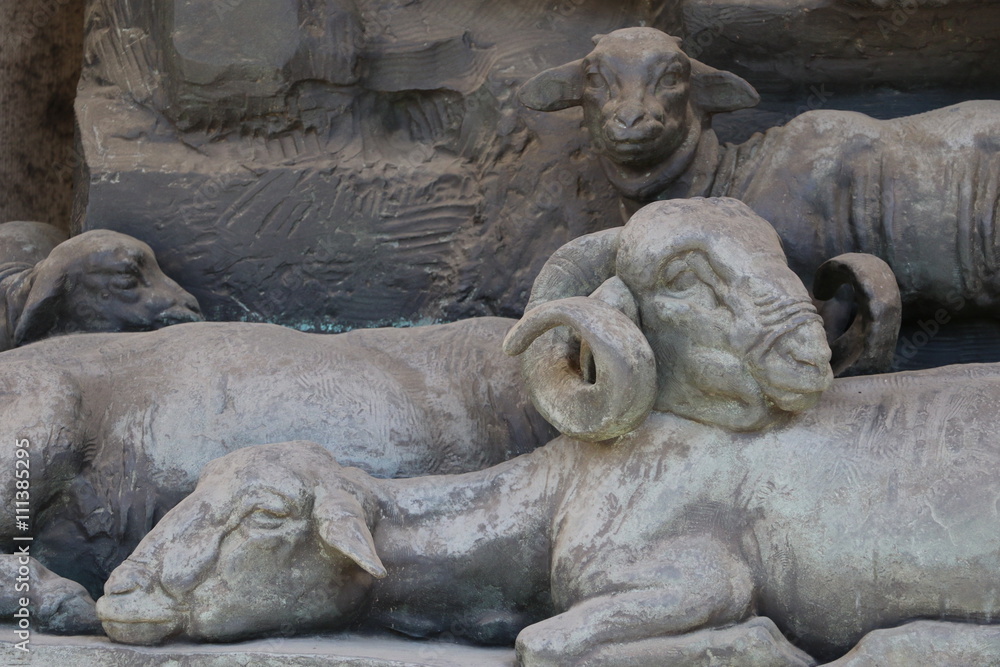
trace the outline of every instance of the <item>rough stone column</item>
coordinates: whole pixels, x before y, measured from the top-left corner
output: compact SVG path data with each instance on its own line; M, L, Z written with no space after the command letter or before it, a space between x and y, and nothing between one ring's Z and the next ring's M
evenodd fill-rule
M84 0L19 0L0 2L0 222L19 219L47 221L67 229L73 196L73 135L74 129L73 102L82 62Z

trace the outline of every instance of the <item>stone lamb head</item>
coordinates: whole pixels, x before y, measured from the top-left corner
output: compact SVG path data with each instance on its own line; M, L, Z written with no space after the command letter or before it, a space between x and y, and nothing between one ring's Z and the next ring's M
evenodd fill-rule
M593 145L609 178L624 196L637 200L651 200L669 183L683 174L691 162L712 114L752 107L759 102L759 95L748 82L731 73L714 69L686 55L679 39L652 28L627 28L594 37L595 48L584 58L539 73L520 88L519 97L524 106L541 111L555 111L576 106L583 106L585 122Z
M6 331L0 331L0 349L7 349L53 336L71 333L149 331L177 324L204 320L197 299L162 271L152 249L144 242L113 230L97 229L82 233L55 246L47 256L32 267L13 264L8 278L0 283L7 314Z
M632 431L653 409L738 431L760 429L783 415L811 408L832 381L831 354L820 318L799 278L788 267L776 231L741 202L725 198L659 201L640 209L625 226L576 239L555 252L536 279L527 311L505 340L505 351L521 355L525 377L539 411L564 433L585 440L606 440Z
M110 578L96 608L106 632L113 640L136 644L157 644L174 636L213 641L230 641L252 635L276 632L289 624L296 629L340 626L352 619L364 602L374 577L385 577L385 569L375 551L365 509L341 482L343 470L328 451L315 443L299 441L239 449L206 465L194 492L169 511Z

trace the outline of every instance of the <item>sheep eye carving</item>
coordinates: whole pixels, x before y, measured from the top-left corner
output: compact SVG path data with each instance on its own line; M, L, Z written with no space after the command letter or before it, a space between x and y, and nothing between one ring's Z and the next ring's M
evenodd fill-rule
M290 515L286 513L278 513L265 509L257 509L249 514L244 521L245 525L253 528L262 529L276 529L281 527Z
M139 278L133 271L124 271L113 275L107 284L114 289L125 291L135 289L139 284Z
M248 510L242 522L245 526L257 529L270 530L281 528L294 513L294 508L289 500L275 496L264 499L256 498L254 502L248 503Z
M666 71L660 78L657 84L657 89L670 88L676 86L680 81L679 73L675 71Z
M702 254L692 252L670 262L662 273L661 283L666 296L696 303L707 308L716 308L719 304L719 299L713 284L717 282L715 273Z
M587 87L594 89L603 89L607 87L607 83L605 77L600 72L592 71L587 73L586 77Z

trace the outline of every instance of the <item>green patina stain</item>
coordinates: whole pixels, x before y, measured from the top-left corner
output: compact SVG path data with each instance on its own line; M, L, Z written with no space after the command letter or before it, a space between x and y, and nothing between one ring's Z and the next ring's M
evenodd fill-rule
M285 322L278 319L271 319L265 318L255 313L248 313L235 320L218 320L213 317L209 319L213 321L234 321L246 323L267 323L294 329L302 332L332 334L348 332L355 329L378 328L388 327L393 328L410 328L445 323L443 319L426 317L417 319L400 318L379 320L360 325L352 325L329 321L311 321Z

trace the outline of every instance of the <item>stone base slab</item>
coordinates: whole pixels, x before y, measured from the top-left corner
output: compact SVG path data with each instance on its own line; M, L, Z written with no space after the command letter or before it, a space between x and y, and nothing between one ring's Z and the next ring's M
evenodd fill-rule
M0 623L0 665L9 666L28 665L40 667L64 666L81 667L178 667L182 666L215 667L310 667L316 665L328 667L514 667L516 663L513 649L481 648L443 642L409 640L393 636L344 634L287 638L271 638L231 644L205 644L177 643L159 647L139 647L114 644L107 637L85 636L56 636L31 633L28 653L15 648L14 625Z

